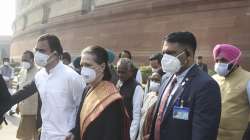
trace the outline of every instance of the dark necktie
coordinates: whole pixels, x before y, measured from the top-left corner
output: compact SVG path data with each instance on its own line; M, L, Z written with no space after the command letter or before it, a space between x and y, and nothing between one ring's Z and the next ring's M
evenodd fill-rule
M168 85L163 94L161 99L160 104L158 111L155 125L154 136L155 139L153 140L160 140L160 130L161 124L163 117L164 108L168 100L169 96L171 93L174 87L177 82L176 76L174 76L170 83Z

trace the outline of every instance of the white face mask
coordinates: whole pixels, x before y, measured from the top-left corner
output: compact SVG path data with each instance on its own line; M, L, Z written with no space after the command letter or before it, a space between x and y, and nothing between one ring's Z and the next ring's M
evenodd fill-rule
M150 81L150 85L149 89L150 93L152 91L157 92L160 86L160 83L154 81Z
M123 82L121 80L118 80L116 86L119 90L122 86L123 84Z
M39 66L44 67L46 66L48 62L47 62L49 58L49 55L44 54L39 52L36 52L35 55L34 59L36 64Z
M152 68L151 71L152 69L152 73L156 72L160 69Z
M225 76L229 74L230 70L228 68L229 64L225 63L215 63L215 65L214 69L217 74L221 76Z
M185 52L183 52L177 56L176 57L168 54L164 54L162 60L161 59L162 70L166 73L171 73L173 74L179 71L181 67L181 63L179 59L178 60L178 56L182 55Z
M241 55L241 51L240 53L237 57L237 58L233 60L228 63L221 63L219 62L215 63L214 69L217 74L221 76L225 76L223 77L227 76L236 65L236 61L239 60L239 59ZM229 70L229 64L233 64L233 65Z
M83 80L84 79L86 83L90 83L94 81L96 78L96 73L94 69L86 67L82 67L81 74L83 76Z
M9 62L4 62L3 64L7 66L8 64L9 66Z
M28 62L23 61L21 65L22 67L22 68L26 69L30 69L31 68L31 64Z

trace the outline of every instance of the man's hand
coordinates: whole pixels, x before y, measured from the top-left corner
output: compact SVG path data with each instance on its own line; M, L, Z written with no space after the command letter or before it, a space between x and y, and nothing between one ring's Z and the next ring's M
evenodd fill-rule
M66 140L74 140L74 136L71 132L65 139Z
M0 76L0 125L4 120L4 115L11 107L10 103L11 101L11 96L9 92L6 84L1 74Z
M20 109L18 104L16 108L16 113L19 114L20 113Z

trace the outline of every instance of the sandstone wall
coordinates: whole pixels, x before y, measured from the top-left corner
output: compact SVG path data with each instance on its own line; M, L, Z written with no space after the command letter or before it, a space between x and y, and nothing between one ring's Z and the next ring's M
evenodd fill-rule
M113 49L117 53L124 49L130 49L135 56L134 60L139 64L148 64L147 59L150 54L161 51L162 39L165 34L175 31L192 31L197 37L199 47L196 54L204 56L206 62L212 67L212 49L215 44L220 43L231 43L240 47L243 51L243 66L249 69L250 63L248 63L250 56L250 29L249 25L250 21L250 0L157 0L82 0L62 0L46 2L39 8L35 8L35 10L19 16L14 24L16 28L15 36L11 48L11 54L14 58L18 58L24 50L33 48L37 37L44 33L53 33L57 35L61 38L65 50L71 52L74 56L79 55L81 50L88 45L97 44ZM42 6L43 10L37 13ZM34 14L38 16L28 16Z

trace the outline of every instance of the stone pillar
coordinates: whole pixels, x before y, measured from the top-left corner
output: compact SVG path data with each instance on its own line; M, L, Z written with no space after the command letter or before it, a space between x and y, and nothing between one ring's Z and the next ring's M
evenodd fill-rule
M42 24L44 24L48 22L48 21L50 10L48 3L47 3L43 5L43 13Z
M28 21L27 15L23 15L24 23L22 29L22 30L26 30L25 29L27 25Z
M82 9L81 13L84 14L92 10L93 2L93 0L82 0Z

